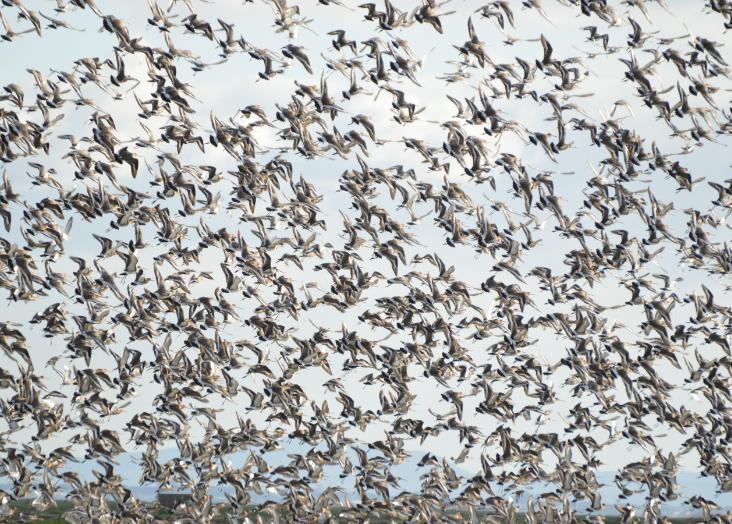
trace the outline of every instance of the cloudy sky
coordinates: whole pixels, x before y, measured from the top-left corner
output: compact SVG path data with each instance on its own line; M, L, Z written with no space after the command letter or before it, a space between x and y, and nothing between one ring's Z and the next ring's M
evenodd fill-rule
M444 122L454 119L457 111L446 95L462 100L490 90L480 69L470 70L471 77L460 83L447 83L443 76L455 71L459 54L454 47L468 40L467 19L469 15L495 64L512 63L517 56L531 62L542 55L541 34L551 42L556 56L581 58L588 74L564 103L572 103L593 123L612 116L666 152L684 152L683 161L694 177L719 182L729 178L729 140L724 135L700 145L669 135L668 126L636 97L634 85L622 77L626 68L620 60L632 58L626 49L610 55L585 38L590 20L576 15L576 9L549 0L544 4L545 17L515 2L516 26L504 30L475 12L480 2L453 0L442 9L456 12L443 18L444 34L422 23L390 35L407 38L415 56L422 60L417 85L404 79L400 85L408 100L423 109L416 121L404 126L393 119L392 95L366 80L359 81L369 93L347 101L339 94L348 87L349 78L327 67L324 57L337 57L328 32L343 28L357 42L374 37L374 25L362 23L363 11L347 0L344 6L324 6L313 0L301 1L301 16L312 20L294 39L309 54L314 73L309 75L296 61L267 82L257 76L263 64L240 52L225 62L196 72L181 60L177 77L190 85L195 98L191 103L200 136L211 134L211 117L245 123L238 110L250 104L260 104L269 116L288 103L296 84L326 84L344 111L332 124L344 132L355 114L370 114L382 144L366 160L371 167L420 166L420 156L404 146L403 138L419 138L439 148L445 136ZM58 71L71 71L82 56L114 60L115 35L101 29L101 20L89 10L70 8L63 16L73 30L44 29L42 39L32 32L0 44L1 84L20 84L31 101L35 95L31 69L53 79ZM587 133L571 134L575 147L561 153L558 164L519 133L486 138L494 159L504 152L518 156L533 174L550 170L567 215L582 207L588 180L602 171L602 151L590 145ZM155 171L156 154L135 145L136 139L148 137L134 95L145 101L154 89L142 56L126 56L126 73L142 81L105 92L92 84L84 85L83 94L115 119L117 136L148 161L144 176L133 179L120 170L120 181L140 191L155 192L148 169ZM346 160L330 154L310 161L286 152L298 176L315 185L324 197L320 207L329 228L318 235L320 244L343 245L340 211L353 216L350 197L339 189L341 173L354 166L355 151ZM266 2L219 1L212 3L192 0L200 19L227 21L252 46L277 50L293 41L286 32L275 33L273 7ZM476 253L469 245L447 248L444 235L429 219L411 227L420 243L409 248L409 255L436 253L475 291L474 303L490 313L493 299L480 292L480 284L493 274L494 259ZM699 1L668 0L668 9L649 3L647 20L637 9L631 14L643 27L666 36L689 35L673 44L683 49L694 35L710 35L729 46L731 38L720 30L720 18L704 12ZM367 291L365 303L345 313L321 308L281 322L294 328L301 339L311 335L317 325L336 332L344 325L375 341L386 334L360 324L357 317L378 298L405 292L396 284ZM716 192L702 182L691 192L677 192L677 185L657 170L628 185L642 191L650 185L658 201L675 203L667 221L674 231L681 233L688 218L683 209L708 210ZM47 169L54 168L66 191L83 191L88 181L76 180L62 134L89 135L90 107L69 108L52 133L52 144L59 144L42 160ZM511 179L497 174L495 190L487 184L475 184L454 165L447 177L461 184L472 199L502 228L508 215L491 207L494 202L507 202L511 220L524 223L523 202L510 193ZM56 367L63 376L66 361L64 337L45 338L39 329L26 330L34 363L50 389L74 392L45 361L59 355ZM149 24L150 9L146 1L97 1L100 10L123 19L130 33L150 46L167 46L158 29ZM542 244L526 254L519 267L545 266L564 273L564 254L576 244L556 234L548 213L533 234ZM669 247L655 259L653 271L678 279L676 293L683 297L704 284L721 298L729 284L679 264L679 256ZM108 222L85 222L76 216L66 247L66 253L92 261L101 250L92 233L123 241L129 240L129 232L110 230ZM556 132L550 106L527 98L495 101L503 116L533 131ZM561 366L548 378L559 400L541 419L543 431L562 431L577 402L565 384L569 372ZM411 390L417 395L412 416L434 424L432 412L445 413L450 409L433 381L417 379ZM161 388L148 371L123 414L103 421L113 428L122 428L136 412L146 411ZM685 371L659 363L659 374L680 387L672 393L672 404L704 413L709 403L684 387ZM602 307L621 306L631 295L621 281L629 275L614 273L587 290ZM35 202L55 192L32 185L28 163L20 160L6 167L14 188L27 202ZM169 35L176 48L191 50L203 64L219 62L218 48L176 26ZM181 163L216 165L222 171L235 169L236 162L221 149L186 146L180 154ZM601 452L602 469L614 470L649 453L621 439ZM616 334L628 342L639 338L639 308L619 307L600 314L617 325ZM3 319L27 326L30 318L59 298L51 297L28 303L3 302ZM547 329L530 351L549 365L566 356L566 342ZM365 409L379 409L377 390L360 383L364 373L346 373L344 380L350 395ZM283 263L283 271L298 284L314 283L326 290L331 283L327 273L313 269L319 261L305 261L305 270ZM460 453L454 432L407 445L451 459ZM192 286L193 295L204 296L222 283L221 254L210 254L195 269L212 272L216 279ZM208 405L223 410L217 418L225 426L236 424L236 412L265 425L264 416L247 411L235 402L218 399ZM321 369L302 372L294 379L318 402L325 398L321 384L331 377ZM273 157L270 148L288 147L273 126L255 130L263 159ZM611 44L622 45L631 31L625 5L617 5L618 24L608 29ZM653 438L667 450L679 450L685 436L660 425ZM662 61L653 77L661 88L675 89L678 75L674 65ZM536 306L525 311L527 317L542 316L548 295L529 279L525 289L533 294ZM207 217L209 228L234 227L238 218L223 207L218 215ZM235 323L223 327L223 335L232 340L251 340L253 330ZM353 430L353 438L369 441L383 437L385 424L375 424L362 432ZM13 7L1 7L5 20L17 32L27 24ZM418 181L441 187L443 173L419 169ZM392 277L387 261L364 259L363 267ZM480 468L480 449L471 450L461 468L476 471ZM25 5L53 17L55 3L24 0ZM538 430L534 423L518 420L509 424L516 435ZM474 342L470 349L477 363L486 364L486 343ZM77 266L67 257L60 258L53 269L71 274ZM699 458L692 452L679 458L683 468L694 471ZM693 314L693 305L680 304L673 314L682 322ZM644 226L636 216L617 226L635 232ZM94 354L93 367L114 366L109 355ZM712 232L714 242L730 240L729 227ZM720 79L719 101L728 102L729 82ZM107 271L121 273L122 260L104 260ZM178 23L187 13L182 1L171 7ZM537 90L550 91L556 78L538 79ZM139 260L148 265L163 248L151 248ZM517 408L528 401L518 387L511 397ZM109 322L119 341L126 342L125 327ZM240 382L255 391L262 387L251 375ZM242 302L241 318L249 317L255 301ZM466 411L473 412L481 396L465 399ZM32 435L34 426L12 436L16 442ZM488 433L489 416L471 422ZM641 64L651 59L652 54L640 50L634 56ZM396 208L385 193L376 202L390 209ZM8 234L10 242L23 242L17 227ZM703 348L709 358L721 355L717 347ZM202 436L204 426L193 426L191 439ZM68 308L83 316L85 308L71 304ZM131 342L130 346L146 352L145 343ZM195 229L197 218L179 220ZM395 0L394 4L408 10L412 3ZM67 436L61 435L48 446L61 444ZM155 135L158 121L146 123ZM608 392L622 401L624 391ZM250 226L240 227L252 241ZM152 240L154 225L144 229ZM174 336L173 345L180 345L183 339Z

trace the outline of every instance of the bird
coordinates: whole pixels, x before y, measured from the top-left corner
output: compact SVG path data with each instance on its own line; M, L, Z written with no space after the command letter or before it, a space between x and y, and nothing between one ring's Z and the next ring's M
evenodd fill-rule
M727 521L720 494L732 489L729 448L732 311L730 303L732 183L724 163L732 132L729 59L725 31L732 27L732 6L710 0L689 29L684 6L643 0L473 3L431 0L353 4L332 0L243 2L235 8L219 0L128 3L63 0L41 11L22 0L1 0L2 44L8 57L0 92L0 289L5 301L0 322L0 512L10 520L31 520L64 499L69 522L146 522L158 517L156 505L137 496L134 483L182 495L171 517L181 522L310 522L390 520L407 522L598 521L613 511L620 521L667 521L668 502L677 501L703 520ZM71 61L55 51L67 30L85 34ZM683 484L687 467L710 482L702 494ZM128 478L130 462L140 478Z

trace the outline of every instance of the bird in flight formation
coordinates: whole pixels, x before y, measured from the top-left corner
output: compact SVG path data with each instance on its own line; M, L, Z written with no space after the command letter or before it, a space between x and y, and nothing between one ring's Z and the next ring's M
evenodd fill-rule
M376 515L401 522L488 521L571 522L617 510L622 520L665 521L664 505L680 500L709 520L727 521L714 497L732 490L732 303L730 299L732 179L727 176L732 119L729 41L732 5L727 1L597 0L391 1L284 0L132 2L3 0L0 82L0 288L0 515L10 520L21 510L11 502L28 498L41 510L68 499L68 522L153 522L153 515L130 487L141 484L191 493L173 512L176 522L213 522L223 504L231 521L363 522ZM16 75L13 64L35 58L13 50L31 44L51 54L60 34L82 54L44 69L31 65ZM683 466L714 480L717 492L686 494L677 477ZM600 471L612 469L618 499L605 500ZM120 464L136 453L141 478L123 478ZM420 483L405 487L400 468L408 463Z

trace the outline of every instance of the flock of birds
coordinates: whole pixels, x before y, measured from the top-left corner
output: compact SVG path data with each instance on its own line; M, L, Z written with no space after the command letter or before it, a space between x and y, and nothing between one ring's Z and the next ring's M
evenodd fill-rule
M71 522L152 522L154 518L129 487L140 483L191 492L191 500L175 509L176 522L212 522L219 507L210 490L224 487L228 518L312 522L364 521L376 514L414 523L466 519L449 508L464 508L473 521L573 522L580 514L593 521L614 506L624 520L664 521L663 503L685 497L676 477L685 459L722 492L732 491L732 309L729 304L731 180L723 174L731 157L701 156L710 146L722 151L732 131L726 31L732 27L732 2L716 0L694 3L709 23L704 34L671 34L653 20L692 3L657 0L569 0L411 1L257 0L275 19L248 18L254 0L244 1L229 18L203 0L150 1L143 32L111 12L123 2L1 0L2 58L9 61L16 43L61 31L82 39L79 19L101 28L89 55L12 82L0 71L0 216L0 286L7 294L0 319L0 514L6 520L19 510L11 502L28 497L42 510L62 497L74 503L64 517ZM215 113L195 82L229 64L255 64L253 73L229 72L217 81L243 92L227 116ZM603 90L631 92L605 112L594 107L596 63L623 67ZM707 492L685 500L707 520L730 521ZM597 472L614 467L619 500L603 501ZM121 478L119 460L140 450L141 479ZM403 489L396 468L410 460L420 477L419 490ZM559 23L576 52L569 55L544 35ZM255 24L283 46L259 48L250 34ZM567 157L594 154L590 166L568 169ZM543 119L520 120L510 114L521 103ZM273 104L262 103L275 81L287 91ZM246 517L258 494L271 494L256 517ZM315 489L334 470L343 484ZM88 479L76 470L81 462L97 465ZM435 107L450 109L448 119L429 119ZM449 41L447 27L466 32L461 41ZM284 462L270 464L273 452L291 450ZM133 118L134 126L122 126L115 110ZM174 448L175 458L162 461L160 451ZM302 35L322 47L297 45ZM427 61L443 73L427 76ZM435 46L426 58L414 49ZM626 501L642 496L642 509ZM477 464L469 474L456 465Z

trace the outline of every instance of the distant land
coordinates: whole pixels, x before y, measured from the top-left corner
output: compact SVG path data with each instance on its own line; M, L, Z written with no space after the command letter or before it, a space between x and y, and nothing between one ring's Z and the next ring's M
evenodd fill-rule
M677 499L660 503L661 514L667 517L688 518L701 515L700 511L685 503L689 497L699 495L718 503L719 509L714 513L725 513L732 510L732 493L722 493L717 491L716 481L709 477L702 477L698 472L682 471L677 476L679 495ZM142 453L122 453L116 457L116 473L124 479L123 483L140 501L151 502L157 498L158 484L140 485ZM620 500L620 491L614 482L615 471L597 471L597 479L603 486L600 491L604 508L598 513L607 516L616 514L615 505L630 505L641 511L645 504L645 497L640 495ZM406 461L392 468L392 473L400 479L400 491L420 493L420 471L424 472L427 468L421 468L416 465L427 450L413 450ZM339 478L340 468L333 466L324 466L324 480L311 487L316 495L331 486L342 487L351 501L357 500L358 496L352 484L344 485L343 480ZM94 480L93 470L101 470L90 462L68 463L64 471L74 471L85 481ZM265 459L271 467L277 467L290 461L288 454L302 452L294 447L267 453ZM544 492L556 490L551 485L525 486L523 497L517 502L521 510L528 496L536 497ZM208 491L215 502L225 502L227 490L211 484ZM174 448L160 449L158 460L162 464L179 456L178 450ZM257 504L270 500L279 500L276 493L259 495L253 494L252 503ZM248 452L237 452L228 457L235 466L247 460ZM454 464L450 466L463 478L470 478L475 474ZM573 509L580 514L588 510L588 504L576 504ZM503 492L502 487L496 483L493 491L499 495ZM0 488L7 491L13 488L4 482Z

